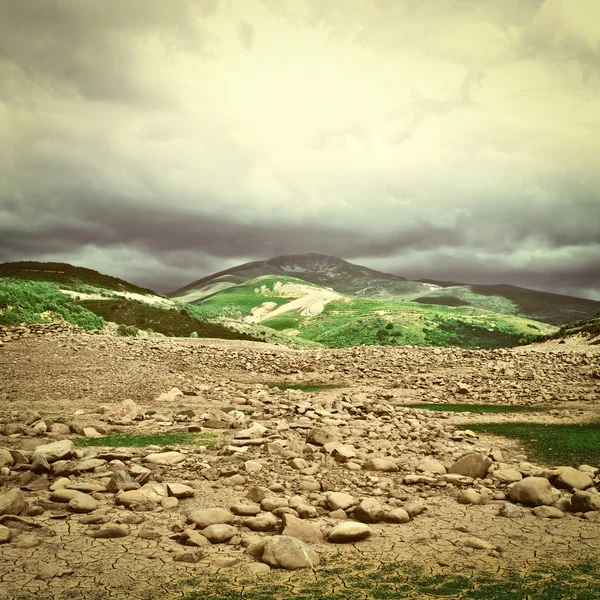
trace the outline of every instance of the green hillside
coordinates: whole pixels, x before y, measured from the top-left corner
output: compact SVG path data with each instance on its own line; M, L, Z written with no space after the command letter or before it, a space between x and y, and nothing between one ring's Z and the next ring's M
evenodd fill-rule
M509 347L534 341L543 335L554 332L555 328L542 323L492 310L498 302L491 298L487 309L464 306L456 307L423 304L395 299L365 298L338 294L336 299L326 303L321 313L311 316L303 315L300 310L290 310L261 320L262 325L293 337L317 342L327 347L343 347L366 344L371 345L459 346L466 348L482 348ZM200 314L212 319L244 321L253 315L253 309L272 303L273 310L283 308L303 294L282 295L276 284L291 284L317 294L325 288L292 277L263 276L225 290L195 305ZM507 309L507 300L499 307Z
M57 263L28 261L0 263L0 278L5 277L22 280L52 282L64 288L85 293L93 293L99 289L111 291L157 295L154 291L134 285L121 279L102 274L94 270L63 263Z

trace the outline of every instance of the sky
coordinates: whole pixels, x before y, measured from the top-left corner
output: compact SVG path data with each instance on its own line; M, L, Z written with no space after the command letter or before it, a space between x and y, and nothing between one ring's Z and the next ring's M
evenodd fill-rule
M196 0L0 0L0 262L19 260L61 261L93 268L163 292L236 264L287 254L318 252L413 279L430 278L475 283L505 283L600 299L600 2L593 0Z

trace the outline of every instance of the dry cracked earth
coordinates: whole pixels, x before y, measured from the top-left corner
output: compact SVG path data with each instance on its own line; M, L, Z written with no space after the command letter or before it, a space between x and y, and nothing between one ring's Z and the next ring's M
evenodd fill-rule
M355 565L410 561L436 573L534 569L549 559L567 564L576 558L600 558L600 464L565 470L531 462L516 442L472 434L468 425L483 420L514 420L516 416L438 413L405 407L409 403L428 401L544 405L551 411L520 414L517 418L559 423L583 421L598 411L600 348L575 345L550 345L515 350L467 351L456 349L368 347L341 350L295 351L263 344L183 339L130 339L73 332L26 337L0 346L0 555L0 598L86 598L153 599L185 597L191 580L204 581L219 573L240 590L272 568L282 589L293 591L301 582L319 580L319 570L289 568L325 564ZM144 434L171 432L211 433L214 445L178 445L122 448L72 445L75 438L115 433ZM274 388L274 384L337 386L309 392Z

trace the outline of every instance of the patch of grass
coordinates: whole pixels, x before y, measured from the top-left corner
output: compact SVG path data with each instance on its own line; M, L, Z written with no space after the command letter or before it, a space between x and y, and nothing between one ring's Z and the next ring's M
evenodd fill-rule
M207 446L217 442L218 434L206 433L195 434L184 432L178 433L129 434L109 434L99 438L90 438L84 437L75 439L74 444L78 446L123 447L143 447L153 445L163 446L178 445L200 445Z
M470 425L469 429L500 436L518 439L522 442L527 454L533 458L554 466L563 465L577 466L583 464L600 465L600 421L582 424L564 424L516 423L484 424Z
M469 412L479 414L489 413L494 414L525 412L539 412L545 409L541 407L530 406L508 405L482 404L438 404L416 403L414 404L402 405L411 408L424 409L433 411L462 412Z
M66 295L61 292L56 284L42 281L27 281L22 279L5 277L0 279L0 323L14 326L23 323L46 323L61 319L86 330L103 329L105 325L104 319L83 307L76 304Z
M310 385L288 384L284 384L270 383L268 387L274 388L276 387L281 390L299 390L307 393L310 392L317 392L326 390L335 389L341 387L341 386L334 384L318 384Z
M282 600L294 598L304 600L357 600L361 599L396 600L423 600L437 598L468 600L572 600L589 600L600 597L600 571L598 563L581 561L569 566L549 564L525 573L513 571L502 573L479 571L464 573L453 572L432 574L423 568L404 563L385 564L379 567L359 565L353 568L321 567L312 572L303 571L288 575L275 571L257 581L250 578L235 585L225 576L188 580L185 586L188 590L182 600L209 600L242 598L249 600Z

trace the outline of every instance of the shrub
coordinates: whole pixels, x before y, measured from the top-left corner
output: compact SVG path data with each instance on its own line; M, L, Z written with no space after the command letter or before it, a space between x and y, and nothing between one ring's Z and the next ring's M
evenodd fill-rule
M199 337L197 332L195 331L191 333L189 337L192 338L197 338Z
M137 327L128 325L120 324L117 329L117 335L127 337L135 337L138 335L139 331Z

